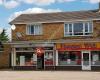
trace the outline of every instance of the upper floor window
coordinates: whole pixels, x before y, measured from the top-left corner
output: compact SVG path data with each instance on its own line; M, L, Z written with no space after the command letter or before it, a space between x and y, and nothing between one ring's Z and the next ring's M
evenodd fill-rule
M93 33L93 29L92 22L76 22L74 23L65 23L64 30L64 36L82 36L91 35Z
M28 25L27 26L26 31L28 35L42 35L42 28L41 24L30 24Z

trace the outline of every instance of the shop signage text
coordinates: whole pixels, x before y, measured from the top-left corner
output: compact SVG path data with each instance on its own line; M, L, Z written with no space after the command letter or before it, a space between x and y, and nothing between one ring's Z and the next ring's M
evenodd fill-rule
M56 46L58 50L98 50L99 49L100 51L100 43L67 43L65 44L57 44L57 46Z

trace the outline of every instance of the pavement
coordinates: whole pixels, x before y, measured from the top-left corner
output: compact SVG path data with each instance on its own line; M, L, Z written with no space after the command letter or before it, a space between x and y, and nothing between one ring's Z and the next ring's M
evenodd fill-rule
M96 72L86 71L0 71L0 80L100 80L100 72Z

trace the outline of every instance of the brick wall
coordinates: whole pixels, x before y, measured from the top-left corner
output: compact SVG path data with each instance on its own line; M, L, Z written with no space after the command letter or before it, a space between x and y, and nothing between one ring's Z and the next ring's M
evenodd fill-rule
M17 41L20 40L22 41L26 40L24 41L29 40L41 40L56 39L78 39L93 38L97 38L99 35L100 37L99 33L100 35L99 31L100 33L100 22L99 24L100 21L95 21L93 22L94 30L93 36L88 37L90 36L85 37L81 36L83 37L64 37L64 24L62 23L44 23L42 24L43 28L43 35L37 35L39 36L34 35L36 36L32 35L26 35L26 25L22 24L23 25L20 24L16 25L16 29L13 31L12 32L12 37L13 41ZM21 32L22 33L22 37L19 39L16 37L16 33L19 32Z
M10 45L6 44L4 44L4 51L0 53L0 68L8 68L10 65L10 56L11 50Z

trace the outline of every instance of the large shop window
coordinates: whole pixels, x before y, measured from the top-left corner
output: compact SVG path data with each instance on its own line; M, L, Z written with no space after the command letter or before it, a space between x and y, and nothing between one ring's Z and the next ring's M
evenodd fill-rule
M16 56L16 66L32 66L36 65L36 54L30 53L31 52L26 53L20 52L21 53L17 53Z
M42 35L42 25L40 24L29 24L31 25L27 25L26 32L28 35Z
M45 53L45 65L53 65L53 51L48 51L46 52Z
M81 52L79 51L59 51L58 54L58 61L59 65L81 65Z
M95 66L100 66L100 51L93 51L91 52L91 56L92 60L91 58L91 64Z
M65 23L64 30L64 35L65 37L70 36L87 36L92 34L93 33L93 29L92 22L76 22L74 23Z

